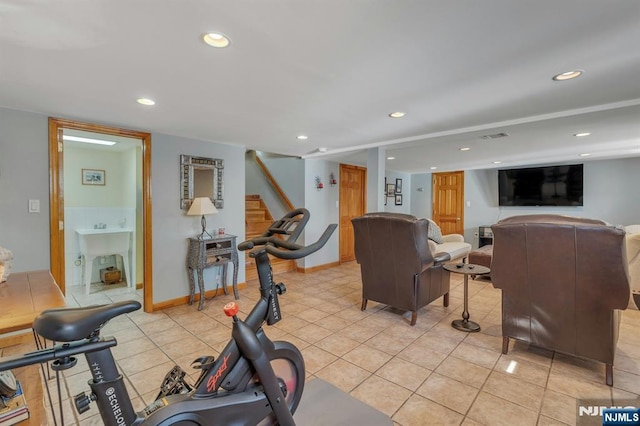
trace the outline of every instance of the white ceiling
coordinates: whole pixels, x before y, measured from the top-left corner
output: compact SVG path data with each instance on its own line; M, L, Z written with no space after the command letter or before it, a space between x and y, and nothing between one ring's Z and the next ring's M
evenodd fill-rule
M381 147L397 159L387 161L387 169L410 172L481 168L640 155L640 1L628 0L461 0L453 1L431 0L184 0L92 1L0 0L0 106L134 129L233 144L274 153L315 158L319 147L329 148L323 158L362 163L366 147ZM222 50L210 48L199 37L210 30L229 35L232 46ZM562 83L550 80L554 74L574 69L584 69L583 77ZM141 96L156 100L155 107L143 107L134 101ZM510 137L485 141L481 135L506 132ZM386 117L392 111L407 112L401 120ZM574 132L591 131L589 138L574 138ZM299 133L310 136L306 143L295 139ZM459 152L461 146L471 146L471 151Z

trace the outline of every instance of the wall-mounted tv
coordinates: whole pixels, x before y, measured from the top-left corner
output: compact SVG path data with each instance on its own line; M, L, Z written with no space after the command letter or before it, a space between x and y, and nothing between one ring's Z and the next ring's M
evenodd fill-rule
M583 165L579 164L567 165L498 170L499 186L499 206L583 206Z

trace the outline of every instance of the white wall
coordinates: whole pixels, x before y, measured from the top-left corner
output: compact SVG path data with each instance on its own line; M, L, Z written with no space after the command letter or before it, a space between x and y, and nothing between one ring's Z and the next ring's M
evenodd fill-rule
M49 171L48 148L48 120L46 116L0 108L0 182L0 246L10 249L14 254L13 273L31 270L49 269ZM30 199L40 200L40 213L28 213L28 203Z
M415 174L411 175L411 192L408 193L410 201L410 213L418 218L432 218L432 173L423 173L421 174Z
M121 153L114 151L68 147L65 143L64 155L64 186L65 190L64 199L65 207L101 207L126 206L124 177L128 172ZM82 169L96 169L105 171L105 185L83 185L81 177ZM129 206L134 208L135 204Z
M397 213L412 214L411 203L412 195L412 182L411 175L407 173L402 173L391 171L386 171L386 178L387 184L395 184L397 179L402 179L402 205L395 205L395 197L388 197L384 211L388 212Z
M181 154L224 159L224 207L218 210L217 214L207 217L207 227L209 231L223 226L228 234L236 235L238 243L243 241L245 234L244 208L245 182L245 148L241 147L158 134L152 134L152 165L153 253L153 274L154 284L153 297L154 303L177 298L189 294L188 278L185 265L187 250L187 238L201 233L200 217L186 216L186 210L180 209L180 173L179 160ZM205 273L205 288L209 290L215 288L215 276L220 268L206 268ZM238 282L245 282L244 255L239 255ZM231 268L228 275L229 283L232 277Z
M305 193L304 207L310 211L311 218L306 227L301 241L305 245L313 243L320 237L328 225L339 222L339 184L332 186L328 184L330 173L333 173L339 183L339 163L310 159L305 161L304 179ZM339 254L339 231L337 228L326 245L320 250L299 261L297 264L305 268L337 262ZM325 188L319 191L315 189L315 176L321 176Z
M498 170L478 170L465 172L465 200L472 203L470 207L465 207L465 239L477 246L477 239L474 235L478 226L491 225L503 218L518 215L547 213L569 215L603 220L613 224L627 225L640 223L640 157L622 159L584 162L584 206L576 207L498 207Z
M276 156L272 156L261 153L259 158L265 165L272 176L287 196L291 203L296 207L304 206L306 185L304 181L300 179L304 175L305 161L299 158ZM328 176L322 179L326 186L328 183Z
M465 171L465 240L473 243L477 248L478 238L475 234L480 226L491 225L503 218L516 215L547 213L586 217L603 220L611 223L624 225L640 223L640 157L622 159L589 161L584 163L584 207L498 207L498 169L475 170ZM412 175L411 214L417 217L431 217L432 200L431 185L432 173ZM420 187L425 189L420 192L416 189Z

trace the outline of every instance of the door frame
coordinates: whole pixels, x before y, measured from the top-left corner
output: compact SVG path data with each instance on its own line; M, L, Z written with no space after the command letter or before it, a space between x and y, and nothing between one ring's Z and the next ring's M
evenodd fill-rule
M142 187L143 231L143 303L145 312L152 312L153 308L152 277L152 242L151 161L151 133L131 130L59 118L49 117L49 156L50 192L50 271L63 293L66 294L65 269L64 211L63 172L64 171L61 134L63 129L71 129L140 139L142 143Z

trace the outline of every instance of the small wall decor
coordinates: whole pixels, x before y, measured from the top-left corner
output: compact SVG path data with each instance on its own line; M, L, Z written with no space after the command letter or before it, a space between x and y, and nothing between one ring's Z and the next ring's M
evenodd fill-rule
M389 197L393 197L395 193L395 185L393 184L387 184L386 187L386 196Z
M105 170L87 169L82 169L82 185L100 185L104 186L106 182L105 181L106 177L105 174Z
M400 194L396 194L395 197L395 205L402 205L402 195Z
M329 182L332 187L336 185L337 184L337 180L336 180L333 172L331 172L330 175Z
M316 188L318 191L322 190L324 186L321 180L320 176L316 176L315 179L315 184Z
M402 180L401 178L397 178L395 181L395 194L402 194Z

